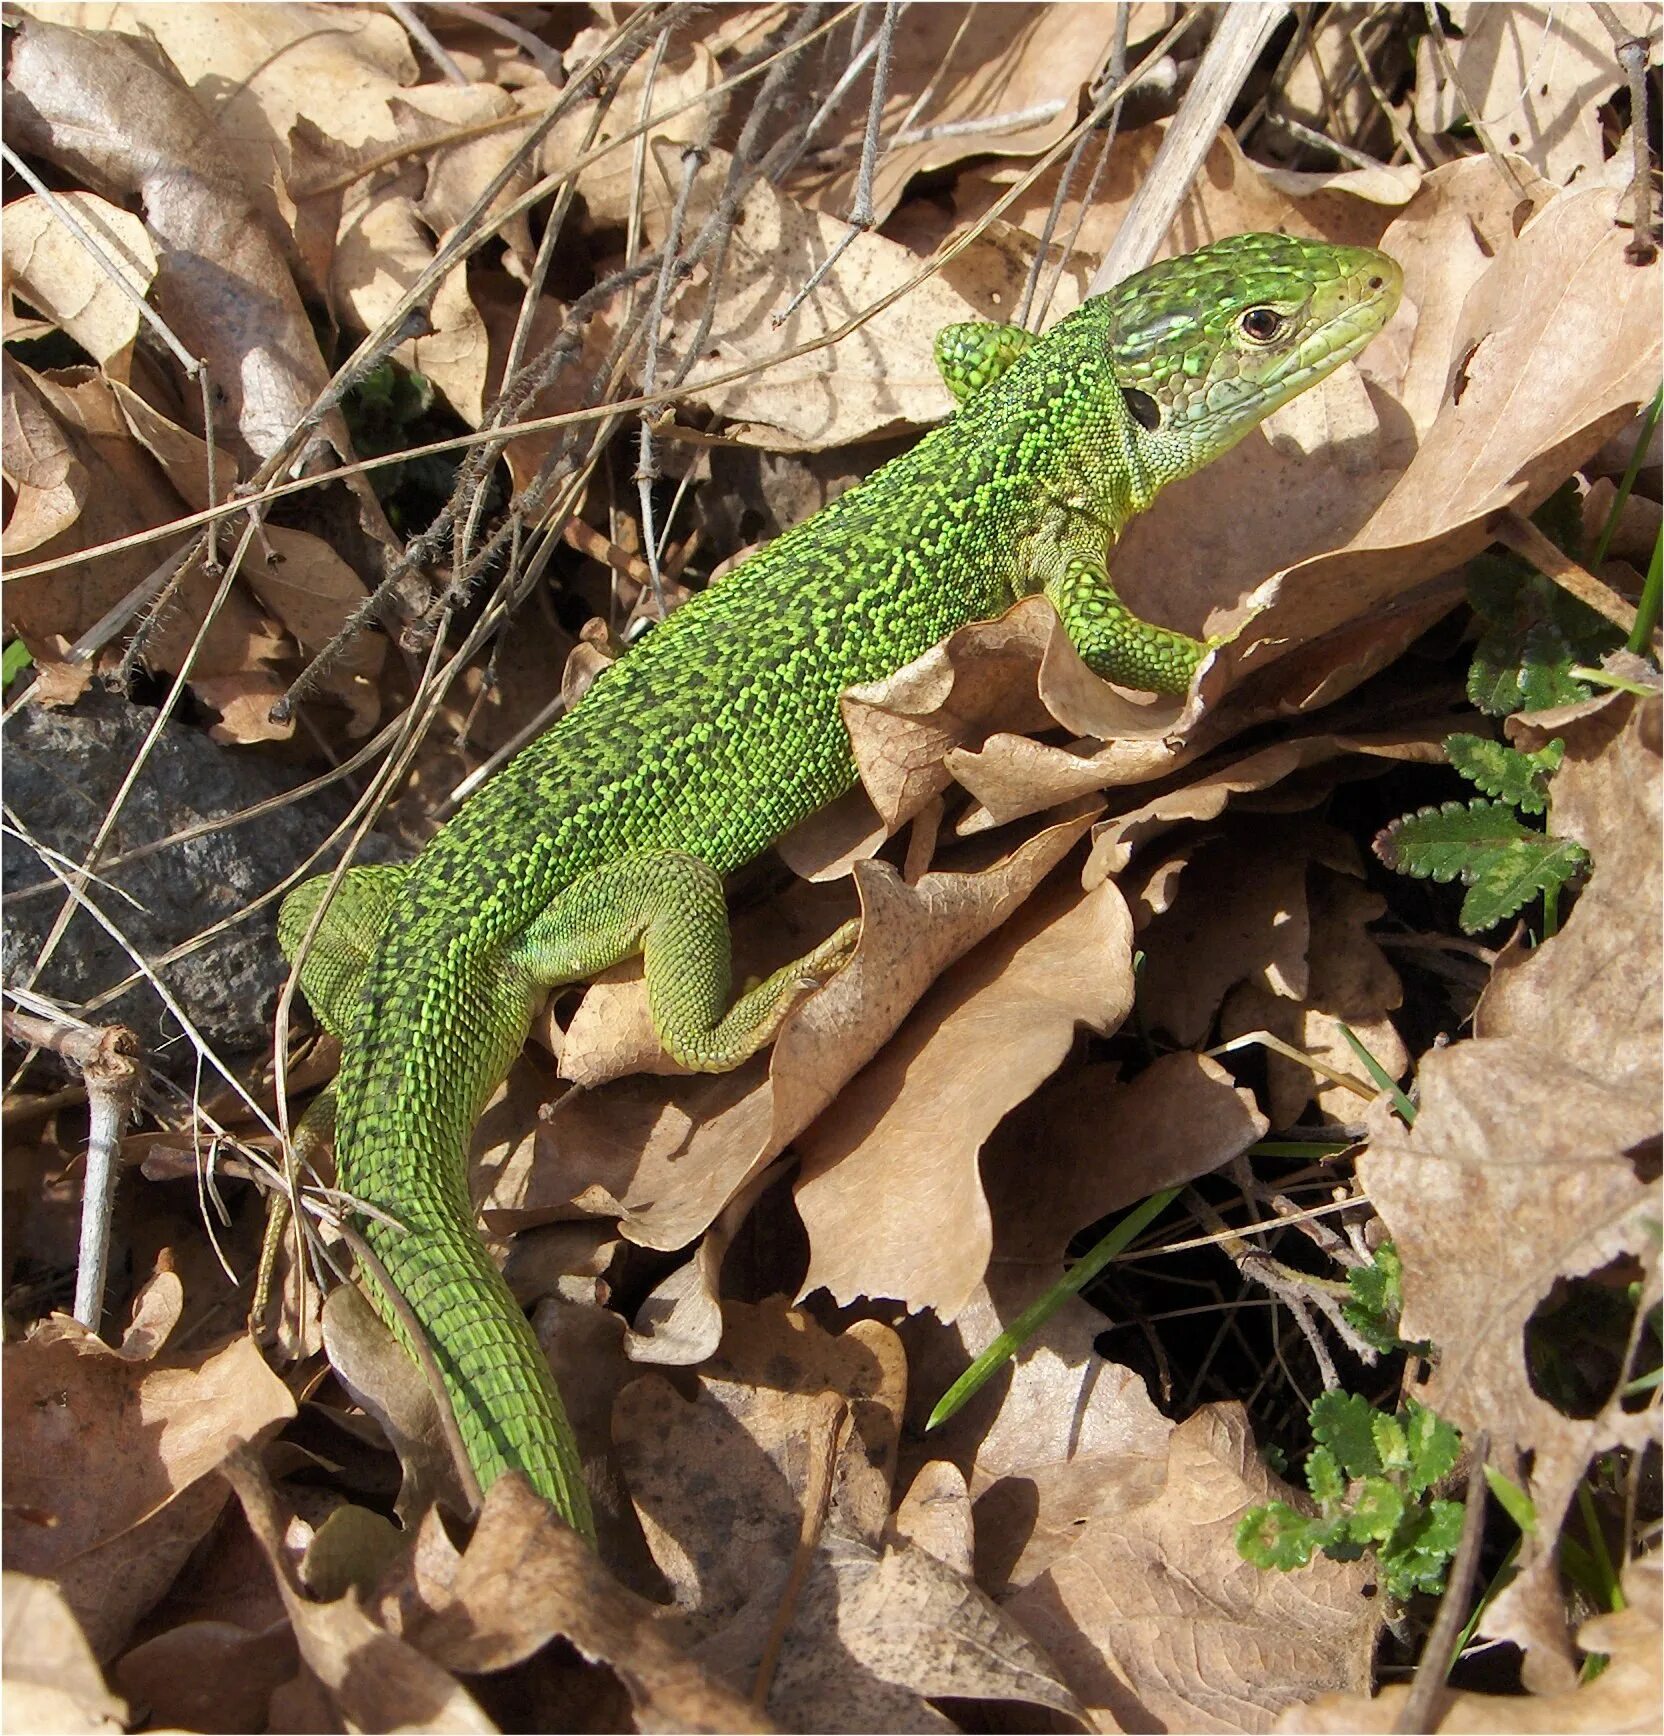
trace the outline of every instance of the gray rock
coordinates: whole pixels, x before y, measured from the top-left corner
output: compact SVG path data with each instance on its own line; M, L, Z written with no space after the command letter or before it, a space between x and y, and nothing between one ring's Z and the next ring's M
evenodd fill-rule
M149 961L236 912L278 882L327 836L350 806L345 788L331 788L270 814L184 842L124 868L103 871L88 893ZM69 712L26 706L5 726L4 763L6 805L34 840L80 862L156 714L105 693L90 692ZM171 722L164 728L105 848L105 859L209 819L224 817L292 788L303 776L245 749L217 745L202 731ZM248 1054L269 1044L273 1011L287 969L276 945L276 901L159 973L189 1018L223 1057ZM35 851L7 829L0 878L6 898L0 969L8 986L22 982L64 901L61 889L16 896L50 877ZM84 911L77 912L34 988L73 1010L132 972L132 961L118 943ZM152 1063L188 1081L197 1066L194 1051L154 990L142 983L91 1016L93 1023L124 1023L136 1032ZM391 842L372 834L357 859L382 862L398 854Z

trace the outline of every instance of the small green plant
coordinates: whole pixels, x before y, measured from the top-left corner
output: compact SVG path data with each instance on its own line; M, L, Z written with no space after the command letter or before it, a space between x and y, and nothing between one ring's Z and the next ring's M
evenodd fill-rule
M0 688L9 688L15 678L31 665L32 658L22 639L14 639L4 645L3 659L0 663Z
M1579 667L1596 664L1624 641L1621 631L1513 552L1491 552L1479 556L1468 566L1468 593L1480 630L1467 680L1468 695L1477 710L1498 717L1575 702L1589 697L1592 689L1572 672ZM1580 502L1576 484L1568 481L1531 516L1538 527L1573 559L1583 560Z
M1377 1248L1371 1265L1350 1269L1346 1275L1351 1297L1341 1303L1341 1311L1348 1324L1373 1348L1385 1355L1409 1349L1425 1352L1428 1347L1423 1343L1410 1343L1399 1337L1398 1324L1402 1309L1402 1263L1395 1245L1390 1240Z
M1427 807L1393 821L1374 839L1374 851L1385 865L1397 872L1444 883L1460 877L1469 888L1458 919L1465 933L1478 933L1515 914L1536 896L1554 900L1562 886L1589 866L1588 852L1574 840L1555 837L1526 823L1521 814L1541 815L1547 809L1547 782L1563 756L1563 743L1557 738L1531 754L1474 735L1456 734L1445 738L1445 753L1454 768L1486 794L1482 798Z
M1439 1592L1460 1539L1464 1511L1461 1502L1428 1498L1428 1490L1454 1467L1461 1442L1455 1428L1412 1399L1396 1416L1377 1410L1359 1395L1331 1391L1318 1397L1309 1415L1315 1444L1306 1461L1306 1480L1319 1512L1305 1515L1279 1500L1250 1509L1238 1524L1235 1545L1244 1559L1261 1568L1292 1572L1320 1551L1337 1560L1355 1560L1373 1547L1385 1591L1399 1601L1418 1591Z

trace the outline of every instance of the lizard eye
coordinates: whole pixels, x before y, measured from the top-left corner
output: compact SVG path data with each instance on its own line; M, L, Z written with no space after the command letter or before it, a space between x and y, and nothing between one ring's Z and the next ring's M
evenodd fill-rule
M1123 399L1128 412L1143 429L1153 432L1158 429L1161 419L1160 407L1151 396L1134 388L1123 387L1122 391Z
M1282 335L1288 324L1287 318L1274 308L1266 306L1256 306L1245 310L1238 318L1238 329L1247 340L1256 344L1269 344Z

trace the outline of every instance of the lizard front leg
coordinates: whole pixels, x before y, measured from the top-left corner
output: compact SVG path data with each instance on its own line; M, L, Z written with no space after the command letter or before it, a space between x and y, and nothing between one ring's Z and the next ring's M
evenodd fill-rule
M816 986L846 961L854 946L859 924L852 919L811 952L779 969L730 1004L731 938L721 877L702 859L676 850L630 855L592 869L563 891L510 950L508 958L540 985L552 986L584 979L641 951L652 1024L666 1052L695 1072L729 1071L771 1041L802 989Z
M1061 556L1056 570L1042 588L1055 608L1074 647L1094 673L1107 680L1136 689L1165 694L1184 694L1201 662L1222 640L1214 638L1203 641L1143 620L1128 607L1115 590L1102 556L1077 553Z

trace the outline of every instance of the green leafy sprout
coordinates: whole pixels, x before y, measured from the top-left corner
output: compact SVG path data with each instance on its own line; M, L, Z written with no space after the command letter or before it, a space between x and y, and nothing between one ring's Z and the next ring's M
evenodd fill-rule
M1259 1567L1287 1572L1306 1565L1319 1551L1337 1560L1356 1560L1372 1549L1387 1595L1401 1602L1417 1592L1439 1593L1461 1537L1463 1503L1430 1496L1430 1490L1455 1467L1461 1440L1453 1426L1413 1400L1392 1416L1375 1408L1359 1395L1336 1391L1322 1394L1311 1407L1310 1424L1315 1444L1306 1461L1306 1481L1318 1512L1304 1515L1283 1500L1250 1508L1238 1524L1235 1545L1244 1559Z
M1454 768L1485 793L1484 797L1426 807L1391 822L1374 840L1374 852L1389 869L1412 876L1446 883L1459 877L1469 887L1458 918L1465 933L1478 933L1512 916L1538 895L1551 902L1563 886L1590 866L1588 852L1574 840L1556 837L1526 823L1521 814L1542 815L1548 807L1547 781L1562 760L1563 744L1558 738L1529 753L1475 735L1455 734L1445 738L1445 754Z

